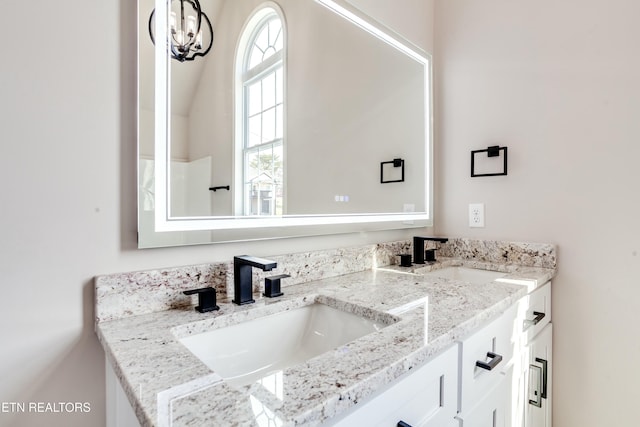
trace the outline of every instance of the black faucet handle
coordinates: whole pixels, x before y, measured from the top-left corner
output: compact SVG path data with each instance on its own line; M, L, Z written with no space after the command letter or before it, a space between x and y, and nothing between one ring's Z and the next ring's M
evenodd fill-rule
M448 242L448 238L438 237L432 237L414 236L413 240L414 264L424 264L426 255L426 261L435 261L435 252L424 251L424 243L427 241L432 241L442 243Z
M281 279L291 277L287 274L281 274L279 275L273 276L265 278L265 290L263 296L270 298L282 296L283 294L281 291Z
M211 287L202 288L184 291L182 292L186 295L198 294L199 305L195 307L195 310L201 313L212 311L219 310L219 306L217 306L216 293L215 288Z
M398 254L397 256L401 257L400 258L400 263L399 265L403 267L411 267L412 265L412 255L410 254Z

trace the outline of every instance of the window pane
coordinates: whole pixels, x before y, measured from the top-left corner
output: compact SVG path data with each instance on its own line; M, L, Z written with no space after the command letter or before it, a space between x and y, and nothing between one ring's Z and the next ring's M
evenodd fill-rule
M259 168L258 170L259 165L258 154L257 152L252 152L247 154L245 167L246 173L245 180L248 182L255 180L259 173Z
M262 98L260 88L260 82L252 84L248 89L249 93L249 98L248 115L252 116L260 112L262 108Z
M260 149L259 153L260 167L260 178L259 176L261 182L272 182L272 173L271 171L273 160L272 148L269 146Z
M260 50L254 47L251 51L249 58L249 63L247 69L251 69L262 62L262 58L263 54Z
M257 115L257 116L249 118L248 135L247 146L250 147L257 145L261 143L262 136L261 127L261 119L262 119L261 115Z
M274 73L267 75L262 81L263 93L263 108L267 109L274 106L276 101L276 78Z
M275 128L276 130L275 121L275 109L271 109L264 112L262 116L263 118L262 141L264 143L269 142L275 139Z
M255 41L254 44L261 52L263 52L268 48L269 44L268 30L266 29L269 27L264 27L260 32Z
M277 50L282 50L281 23L279 19L274 19L269 22L270 41L270 45L274 47Z

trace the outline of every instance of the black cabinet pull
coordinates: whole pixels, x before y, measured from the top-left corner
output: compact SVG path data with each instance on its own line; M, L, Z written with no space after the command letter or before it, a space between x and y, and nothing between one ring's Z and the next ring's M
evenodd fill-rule
M537 371L538 377L538 383L537 381L538 388L534 391L534 395L537 399L529 399L529 404L541 408L542 406L542 399L547 399L547 389L548 361L544 359L539 358L535 358L535 362L542 364L542 367L530 363L530 384L531 382L531 371L533 370Z
M400 421L398 422L396 427L412 427L412 426L402 421Z
M530 320L528 319L524 320L525 326L534 326L538 324L541 320L545 318L545 313L541 312L533 311L534 319Z
M488 363L483 361L476 361L476 366L483 369L490 371L494 369L502 360L502 356L498 354L491 352L487 352L487 357L491 359Z
M543 373L541 367L531 364L529 370L529 379L530 385L533 381L534 375L537 375L537 380L536 387L533 391L533 396L535 399L531 399L531 390L529 390L530 396L529 400L529 404L534 406L538 408L542 408L542 400L540 388L542 383Z
M548 370L548 361L544 359L538 358L536 358L535 361L542 364L543 370L543 377L541 395L542 398L547 399L547 392Z

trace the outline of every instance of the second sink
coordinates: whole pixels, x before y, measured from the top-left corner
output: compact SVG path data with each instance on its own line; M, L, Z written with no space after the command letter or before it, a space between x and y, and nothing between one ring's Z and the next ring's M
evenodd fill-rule
M485 283L490 282L507 275L507 273L487 270L477 269L459 266L453 266L434 270L423 274L426 276L431 276L435 277L469 282L474 283Z

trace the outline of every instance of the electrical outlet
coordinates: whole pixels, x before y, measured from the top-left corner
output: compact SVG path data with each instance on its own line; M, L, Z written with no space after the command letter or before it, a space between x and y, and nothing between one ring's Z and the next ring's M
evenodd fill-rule
M481 228L485 226L485 220L484 203L473 203L469 205L469 227L476 227Z

